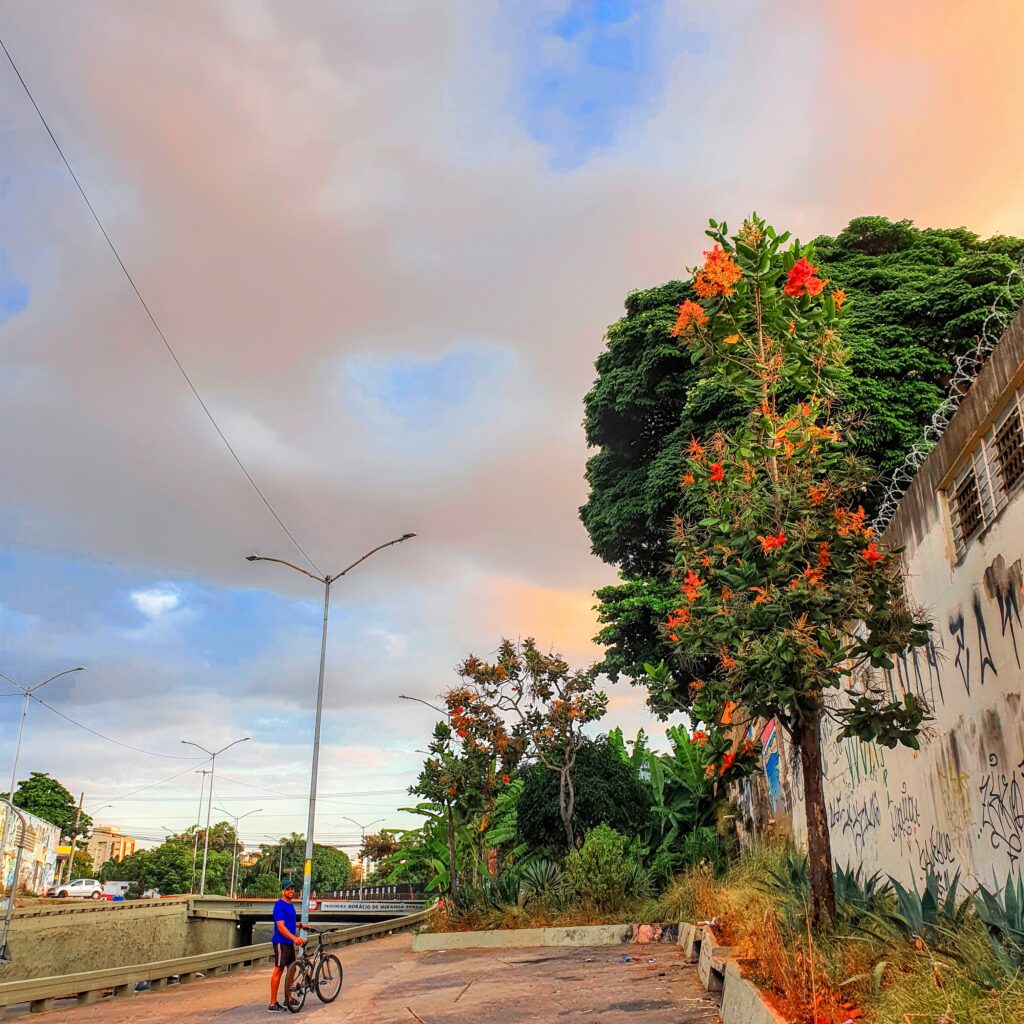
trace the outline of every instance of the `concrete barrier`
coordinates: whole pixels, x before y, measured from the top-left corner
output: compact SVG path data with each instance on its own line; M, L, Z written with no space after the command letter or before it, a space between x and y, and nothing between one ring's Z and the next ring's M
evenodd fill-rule
M414 935L412 947L414 952L437 950L458 950L476 948L511 948L557 946L590 946L613 945L629 942L633 935L634 926L630 924L606 925L454 932L421 933Z
M192 956L55 976L0 983L0 1008L27 1002L33 1012L44 1012L53 1008L54 999L75 997L83 1004L93 1003L106 991L123 998L134 996L137 982L151 982L154 989L164 988L169 981L176 979L182 984L194 982L198 974L207 975L250 965L268 958L273 954L270 942ZM325 945L339 946L415 927L426 922L434 911L432 907L418 913L387 921L350 928L325 936Z
M723 1024L787 1024L786 1020L765 1001L757 987L751 982L743 978L735 961L729 961L725 967L724 986L720 1014Z

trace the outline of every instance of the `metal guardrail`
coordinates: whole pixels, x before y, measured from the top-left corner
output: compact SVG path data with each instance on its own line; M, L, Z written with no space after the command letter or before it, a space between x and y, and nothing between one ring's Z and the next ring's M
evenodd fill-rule
M0 983L0 1007L28 1002L33 1012L43 1012L53 1008L53 1001L58 998L77 997L78 1001L86 1004L96 1002L104 992L112 990L115 997L128 997L134 995L136 982L151 982L153 989L162 989L175 977L183 985L195 981L197 974L216 974L250 965L272 956L272 944L268 942L175 959L51 977ZM436 908L432 906L417 913L383 922L353 927L325 935L325 946L340 946L411 928L428 920Z

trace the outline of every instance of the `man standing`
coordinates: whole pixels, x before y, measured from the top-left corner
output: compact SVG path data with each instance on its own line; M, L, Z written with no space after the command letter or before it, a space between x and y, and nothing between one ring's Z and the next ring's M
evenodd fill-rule
M295 896L295 884L290 881L283 883L280 897L273 909L273 934L272 938L275 965L271 977L271 998L268 1010L272 1012L285 1012L286 1007L278 1003L277 998L282 976L295 959L295 945L304 946L306 940L297 936L296 911L292 903Z

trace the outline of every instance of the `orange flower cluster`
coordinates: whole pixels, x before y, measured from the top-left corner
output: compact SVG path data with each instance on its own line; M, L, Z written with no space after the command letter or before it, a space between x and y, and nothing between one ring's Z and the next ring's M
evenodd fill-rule
M695 478L693 472L686 472L681 479L681 482L683 486L691 485L695 482Z
M754 605L764 604L768 601L769 597L768 591L764 588L755 586L747 589L756 594L756 596L753 602Z
M822 568L828 568L831 564L831 550L828 542L822 542L818 544L817 557L818 566Z
M778 534L765 536L758 535L757 539L761 544L763 553L768 554L782 547L787 542L787 538L781 529Z
M746 485L752 482L756 475L756 471L752 465L747 460L743 460L743 465L744 469L743 480Z
M737 661L726 652L723 651L720 658L721 665L725 671L733 671L737 666Z
M731 753L726 754L722 762L719 774L724 775L727 770L735 763L735 754Z
M737 706L736 701L729 700L726 704L720 721L722 725L728 725L732 723L733 715Z
M723 481L725 476L723 463L719 462L709 464L709 478L711 482L719 482Z
M728 336L723 339L723 344L728 345L734 345L738 343L740 339L740 335L737 333Z
M783 289L785 294L793 298L799 298L803 295L817 296L823 291L826 282L817 277L818 268L809 263L806 257L801 257L795 264L789 273L786 284Z
M808 498L813 505L819 505L828 497L829 489L825 483L820 484L811 484L808 490Z
M691 602L695 601L700 595L704 582L695 571L689 569L683 583L680 588L687 600Z
M680 627L685 627L689 625L691 620L691 613L688 607L682 606L673 610L665 623L666 629L674 631ZM678 642L678 637L675 632L671 632L668 638L673 642Z
M708 737L704 731L700 730L695 730L690 739L691 744L695 744L702 746L707 743Z
M712 250L704 252L705 264L697 274L694 283L694 289L699 297L705 299L718 296L729 297L735 293L735 285L742 276L742 271L729 253L725 252L720 245L715 245Z
M836 508L834 513L837 526L837 534L842 537L848 537L859 534L866 536L870 535L870 527L865 527L866 514L863 507L859 506L856 511L850 509Z
M872 541L862 552L862 556L870 565L875 566L880 562L884 560L885 555L878 549L876 543Z
M696 330L705 327L709 319L700 304L690 300L685 300L679 307L677 320L671 331L672 335L676 337L688 338L692 336Z
M836 288L832 294L835 302L836 310L841 309L848 296L842 289Z
M755 753L754 743L749 739L745 739L741 747L741 751L744 756L751 756Z
M508 784L510 781L510 776L507 774L503 774L501 777L502 781L504 784Z
M696 438L692 438L688 444L686 452L687 457L692 461L701 462L705 459L706 451L704 447Z

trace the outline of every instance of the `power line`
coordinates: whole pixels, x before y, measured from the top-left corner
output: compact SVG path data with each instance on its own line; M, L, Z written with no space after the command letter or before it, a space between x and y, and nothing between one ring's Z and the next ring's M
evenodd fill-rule
M260 488L225 435L183 366L137 286L62 149L26 82L2 39L0 44L23 89L62 160L91 214L131 287L168 352L194 396L235 462L265 506L294 546L320 577L324 574L295 538Z
M144 754L168 759L185 760L195 763L206 759L190 757L185 755L171 755L142 749L115 739L99 732L77 721L46 702L34 694L29 694L33 699L53 713L79 728L97 737L127 749Z
M100 798L109 804L119 802L158 786L162 785L195 770L194 766L190 766L184 770L157 782L118 796Z

